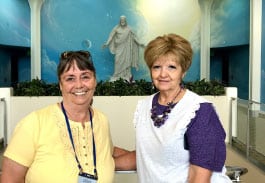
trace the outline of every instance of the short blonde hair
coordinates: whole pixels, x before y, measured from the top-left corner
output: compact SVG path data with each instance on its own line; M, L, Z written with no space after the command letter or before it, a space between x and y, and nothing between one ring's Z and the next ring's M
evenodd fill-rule
M161 56L167 55L168 54L172 54L176 56L176 61L179 62L183 72L187 71L191 65L192 61L192 57L193 53L191 45L189 41L188 41L184 38L176 34L171 33L163 36L159 36L154 39L154 40L150 41L145 49L144 54L144 58L147 65L150 70L152 66L155 61Z

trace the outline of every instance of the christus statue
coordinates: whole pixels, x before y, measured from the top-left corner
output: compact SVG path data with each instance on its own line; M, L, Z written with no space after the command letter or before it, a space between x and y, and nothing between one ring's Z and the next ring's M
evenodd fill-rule
M102 47L104 48L109 47L111 53L115 55L115 58L114 73L110 79L110 81L114 81L119 79L121 78L128 81L129 82L131 82L133 77L131 71L132 66L133 68L138 69L139 55L139 48L145 46L141 43L140 43L136 36L131 29L127 24L126 16L121 15L120 18L119 24L114 27L110 34L108 39L106 43L104 43Z

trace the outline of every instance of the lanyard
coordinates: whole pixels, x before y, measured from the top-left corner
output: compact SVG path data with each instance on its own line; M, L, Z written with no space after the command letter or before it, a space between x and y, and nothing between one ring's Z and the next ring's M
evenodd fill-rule
M75 158L78 164L78 169L79 167L80 172L83 172L82 166L81 165L76 154L74 143L71 131L70 125L67 114L66 113L65 109L63 105L63 102L61 102L61 107L64 114L67 127L67 128L71 142L75 155ZM94 136L93 128L92 115L90 108L89 110L90 118L92 133L93 152L93 157L94 169L94 173L95 177L97 177L96 162L96 150Z

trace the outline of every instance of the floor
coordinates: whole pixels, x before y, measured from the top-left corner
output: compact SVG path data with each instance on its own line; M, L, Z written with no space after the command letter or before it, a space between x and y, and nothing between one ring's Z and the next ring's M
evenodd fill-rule
M265 155L255 150L255 148L250 148L249 151L249 156L250 157L246 158L258 167L264 171L265 171ZM232 141L232 145L234 148L235 149L240 153L244 155L246 155L246 145L241 142L236 138L233 138Z
M4 148L5 150L4 145L2 140L0 143L0 175L1 173L2 161L4 150Z
M0 183L1 183L1 173L2 173L1 169L2 165L2 161L4 149L2 143L0 146Z

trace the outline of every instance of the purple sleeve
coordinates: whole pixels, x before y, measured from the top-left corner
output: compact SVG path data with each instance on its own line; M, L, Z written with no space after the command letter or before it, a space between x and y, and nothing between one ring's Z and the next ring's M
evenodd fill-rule
M210 170L220 172L224 165L226 157L226 152L225 137L226 135L218 116L212 104L208 103L201 103L198 111L196 111L196 116L192 119L190 124L188 126L187 133L186 131L187 142L189 146L190 156L190 163Z

